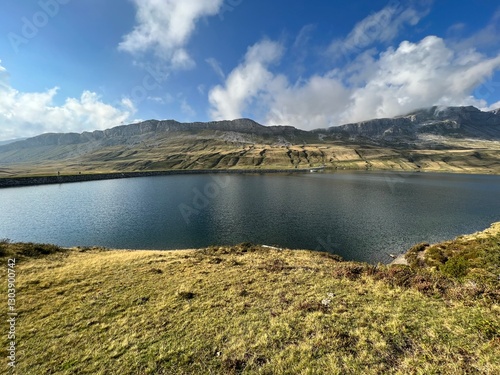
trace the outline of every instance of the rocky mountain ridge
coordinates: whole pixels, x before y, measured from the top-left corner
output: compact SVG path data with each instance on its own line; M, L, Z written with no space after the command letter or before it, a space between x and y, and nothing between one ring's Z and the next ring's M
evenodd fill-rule
M379 140L388 141L414 141L424 134L444 136L458 138L474 138L492 140L500 140L500 109L488 112L484 112L474 107L435 107L418 110L403 116L377 119L342 125L325 129L319 129L308 132L291 126L264 126L250 119L240 119L229 121L182 123L172 120L150 120L134 124L117 126L110 129L79 133L47 133L34 137L0 146L0 152L36 147L70 145L74 145L97 142L103 146L111 146L126 143L132 137L146 138L160 136L168 136L169 133L180 132L197 133L205 131L228 132L255 135L261 137L279 138L291 142L313 136L321 142L325 136L332 136L336 138L368 139L374 142Z
M327 130L327 134L341 136L368 138L372 140L398 141L407 140L418 140L421 135L434 135L458 138L474 138L490 140L500 140L500 110L484 112L474 107L434 107L418 110L405 115L392 118L384 118L342 125L337 127L332 127Z
M433 107L390 119L378 119L324 129L306 131L290 126L263 126L250 119L201 123L182 123L172 120L151 120L129 125L123 125L101 131L74 133L46 134L0 146L0 176L51 176L60 174L112 173L180 170L307 169L312 168L457 172L464 173L500 173L500 111L483 112L473 107Z
M248 119L238 119L231 121L181 123L174 120L150 120L138 123L127 125L123 125L104 130L97 130L92 132L74 133L48 133L5 145L0 147L0 152L33 147L50 146L73 145L81 144L91 142L99 142L106 146L110 146L114 144L119 144L129 138L134 137L144 137L158 135L166 135L173 132L190 132L213 131L235 132L246 134L253 134L261 136L284 136L293 137L307 132L297 129L291 126L263 126L252 120Z

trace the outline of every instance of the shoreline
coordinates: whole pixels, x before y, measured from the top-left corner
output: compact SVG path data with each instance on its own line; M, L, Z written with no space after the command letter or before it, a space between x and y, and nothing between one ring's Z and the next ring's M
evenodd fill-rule
M148 171L140 172L124 172L96 173L72 175L48 176L4 177L0 178L0 188L21 187L42 185L71 183L106 180L132 178L162 176L175 175L186 175L209 174L217 173L240 174L261 174L284 173L307 173L312 170L319 171L324 168L312 167L313 168L301 169L211 169L189 170Z
M147 177L178 175L222 174L278 174L283 173L292 174L316 172L327 172L331 173L348 172L377 172L398 173L411 174L416 173L439 174L447 174L454 175L458 174L491 176L500 175L495 173L479 173L459 171L410 170L362 169L342 169L319 167L308 167L310 168L288 169L274 169L270 168L262 169L192 169L188 170L184 169L159 171L112 172L106 173L70 174L66 175L36 176L16 176L12 177L0 176L0 189L5 188L60 184L106 180Z
M95 245L91 246L62 246L44 243L24 242L11 242L7 240L8 244L16 245L37 244L52 246L71 252L90 252L94 251L101 252L116 252L121 253L134 252L138 252L142 253L146 252L162 254L168 253L187 252L198 252L212 248L225 248L240 247L245 244L227 245L217 245L195 248L156 249L140 249L107 247ZM462 234L450 239L431 244L427 244L424 250L430 248L451 243L458 240L473 241L471 240L483 239L500 235L500 222L492 222L490 226L482 230L467 234ZM304 248L294 248L280 247L263 244L256 244L252 243L251 246L272 251L283 252L291 251L294 252L298 251L310 253L319 253L327 255L341 262L350 263L355 263L367 265L376 265L368 261L356 260L347 260L338 255L338 254L323 250L316 250ZM405 256L412 251L415 245L400 253L390 261L377 263L387 266L400 265L411 266Z

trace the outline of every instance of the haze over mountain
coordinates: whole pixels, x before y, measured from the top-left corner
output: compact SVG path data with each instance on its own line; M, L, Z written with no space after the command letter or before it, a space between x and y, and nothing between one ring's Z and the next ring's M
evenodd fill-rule
M172 120L153 120L96 131L79 133L48 133L24 140L0 146L0 165L5 173L12 175L21 172L30 174L63 169L64 173L107 171L122 171L184 169L305 168L322 166L346 169L446 170L494 173L498 167L500 156L500 115L499 110L484 112L474 107L431 107L393 118L372 120L310 131L301 130L291 126L263 126L250 119L241 119L230 121L182 123Z
M0 142L0 146L16 142L26 139L28 138L15 138L17 139L12 139L1 141Z

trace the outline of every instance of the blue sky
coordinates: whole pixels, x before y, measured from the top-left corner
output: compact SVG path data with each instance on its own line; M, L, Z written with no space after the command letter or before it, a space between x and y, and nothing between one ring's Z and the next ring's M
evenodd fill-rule
M500 107L500 5L495 0L459 1L418 1L396 0L386 1L222 0L4 0L0 14L0 140L31 136L46 132L78 132L105 128L146 119L175 119L179 121L205 121L249 117L264 124L288 124L304 129L320 128L379 117L390 117L407 113L415 109L435 105L474 105L484 110Z

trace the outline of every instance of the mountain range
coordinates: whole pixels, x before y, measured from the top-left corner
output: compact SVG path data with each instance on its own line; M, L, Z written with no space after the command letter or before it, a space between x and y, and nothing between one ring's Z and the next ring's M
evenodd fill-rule
M485 113L474 107L434 107L418 110L403 116L393 118L377 119L361 122L348 124L328 129L329 133L336 134L343 134L353 137L362 137L377 141L383 140L400 142L406 140L418 141L424 135L434 135L455 138L470 138L490 140L500 140L500 109Z
M0 175L53 174L56 170L63 173L85 173L119 171L138 171L180 169L224 169L295 168L324 166L328 168L345 169L417 170L492 173L500 173L500 110L485 112L473 107L431 107L393 118L377 119L310 131L301 130L291 126L263 126L250 119L241 119L230 121L182 123L172 120L153 120L96 131L79 133L49 133L0 146Z

